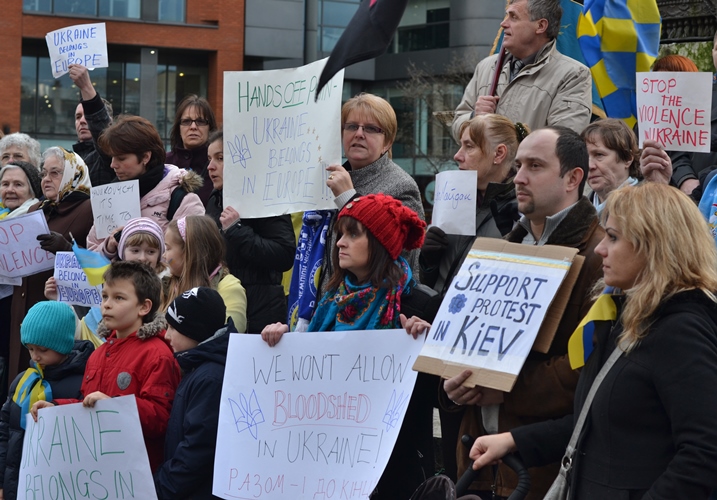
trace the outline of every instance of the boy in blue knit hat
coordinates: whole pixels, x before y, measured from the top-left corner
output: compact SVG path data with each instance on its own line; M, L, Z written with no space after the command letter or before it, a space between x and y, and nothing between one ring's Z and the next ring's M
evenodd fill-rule
M76 319L73 309L68 304L52 301L38 302L28 312L21 325L21 342L29 350L31 358L30 367L24 372L19 374L10 386L9 396L0 413L0 486L3 500L14 500L17 496L19 470L21 462L23 441L26 423L25 418L34 402L41 399L50 401L56 398L75 398L79 397L86 362L95 348L91 342L74 340Z

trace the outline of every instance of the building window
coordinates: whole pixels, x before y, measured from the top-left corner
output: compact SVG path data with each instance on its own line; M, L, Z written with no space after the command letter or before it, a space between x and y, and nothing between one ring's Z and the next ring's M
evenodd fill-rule
M181 23L185 22L186 8L186 0L23 0L23 11L69 15L96 16L102 18L111 18L142 19L146 21Z
M405 13L401 20L395 37L389 49L389 53L399 53L449 47L450 9L450 0L410 0Z
M318 21L319 29L318 33L319 39L319 50L326 53L331 52L351 19L358 8L359 0L319 0L318 13L319 17Z

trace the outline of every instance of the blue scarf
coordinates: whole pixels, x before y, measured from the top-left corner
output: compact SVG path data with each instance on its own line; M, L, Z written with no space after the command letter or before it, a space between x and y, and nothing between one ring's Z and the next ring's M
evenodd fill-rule
M52 401L52 391L49 383L44 378L44 373L42 367L34 362L32 362L32 367L27 369L19 381L12 399L21 409L21 414L20 423L23 431L26 427L25 415L29 412L32 405L39 400Z
M288 314L288 321L291 331L306 331L306 327L311 319L317 304L321 270L326 250L327 235L333 211L322 210L304 212L303 221L298 241L288 300L289 307Z
M315 314L308 327L308 331L327 331L372 330L400 328L400 322L401 298L413 276L410 267L404 258L400 257L394 263L403 269L402 277L395 288L372 287L371 283L355 286L347 276L339 288L326 293L319 303Z

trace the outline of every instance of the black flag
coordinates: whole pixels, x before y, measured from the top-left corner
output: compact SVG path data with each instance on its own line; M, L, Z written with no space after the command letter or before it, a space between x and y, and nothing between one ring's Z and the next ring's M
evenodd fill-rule
M341 69L353 64L376 57L385 52L396 30L409 0L362 0L357 11L353 17L331 53L326 65L321 74L316 92L316 97L330 79Z

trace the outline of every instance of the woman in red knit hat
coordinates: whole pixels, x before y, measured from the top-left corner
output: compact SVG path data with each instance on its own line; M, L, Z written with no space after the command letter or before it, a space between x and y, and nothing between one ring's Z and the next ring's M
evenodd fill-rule
M412 272L406 260L400 256L402 249L411 250L420 247L424 239L425 224L416 213L391 196L379 193L359 197L346 204L339 214L334 228L337 244L332 250L332 266L334 270L329 281L328 290L319 303L307 331L371 330L400 328L401 297L410 292L412 281ZM275 323L264 328L261 335L270 346L274 346L289 329L285 323Z

